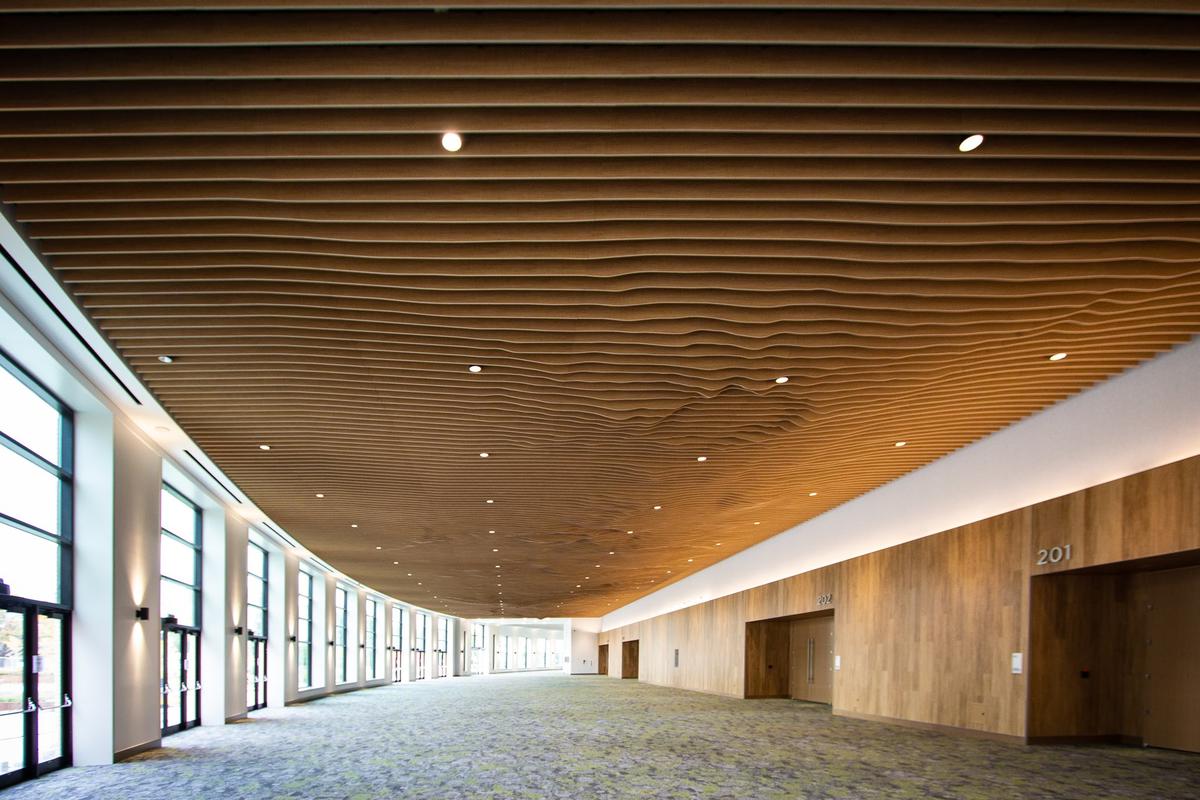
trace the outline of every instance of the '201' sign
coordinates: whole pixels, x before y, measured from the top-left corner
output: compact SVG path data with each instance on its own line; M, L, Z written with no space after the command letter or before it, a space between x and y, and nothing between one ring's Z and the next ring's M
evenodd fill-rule
M1036 564L1037 565L1057 564L1071 559L1072 552L1070 543L1064 546L1056 546L1046 549L1039 549Z

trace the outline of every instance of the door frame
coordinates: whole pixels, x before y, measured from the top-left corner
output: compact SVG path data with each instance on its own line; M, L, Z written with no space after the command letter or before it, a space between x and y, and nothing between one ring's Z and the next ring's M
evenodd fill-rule
M41 603L0 594L0 609L23 615L23 694L27 707L21 711L7 712L14 715L20 713L23 718L23 748L24 766L0 777L0 790L72 764L71 663L71 614L68 608L52 603ZM56 706L44 709L39 705L38 676L41 672L34 669L34 659L40 655L37 651L39 621L42 616L59 618L61 622L62 640L60 644L61 662L59 666L63 694ZM61 709L61 729L60 756L40 764L38 759L39 717L37 711Z
M267 696L269 647L267 637L249 633L246 641L253 646L254 658L254 668L253 672L256 678L255 685L255 702L247 705L247 712L267 708L268 703ZM261 666L258 660L261 652Z
M200 653L201 633L199 628L183 625L163 619L161 630L161 666L164 683L172 676L167 666L169 649L166 645L166 636L171 633L179 633L185 645L180 651L184 664L179 665L182 673L179 686L180 722L174 725L168 725L168 704L162 703L160 719L162 736L166 736L201 725L202 686L201 681L201 662ZM194 665L194 683L195 706L193 718L189 721L187 714L188 708L186 683L192 673L185 664ZM194 653L189 660L189 650L186 644L188 637L194 637ZM168 695L163 686L162 696Z

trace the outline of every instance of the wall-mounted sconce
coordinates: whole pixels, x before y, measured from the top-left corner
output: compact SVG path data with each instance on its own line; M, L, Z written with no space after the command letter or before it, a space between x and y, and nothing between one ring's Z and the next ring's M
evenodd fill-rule
M365 649L365 642L364 644L360 644L360 649Z
M293 643L297 642L298 640L296 635L292 635L290 636L289 637L289 641Z
M244 631L242 626L235 626L232 632L236 635L242 635Z
M150 609L147 607L140 607L135 610L135 620L148 621L150 618Z
M331 640L331 641L328 642L328 645L331 647L335 646L335 642Z

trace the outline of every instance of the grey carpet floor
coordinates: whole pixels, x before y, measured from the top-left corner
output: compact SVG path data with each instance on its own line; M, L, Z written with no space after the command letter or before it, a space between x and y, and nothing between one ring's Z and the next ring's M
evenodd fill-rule
M1124 747L1024 747L831 716L823 707L783 700L741 701L605 678L541 674L451 679L363 690L285 709L257 712L245 723L188 731L166 739L166 747L118 765L68 769L0 793L0 800L207 800L290 798L377 800L385 798L455 799L616 798L1011 798L1182 800L1200 797L1200 755Z

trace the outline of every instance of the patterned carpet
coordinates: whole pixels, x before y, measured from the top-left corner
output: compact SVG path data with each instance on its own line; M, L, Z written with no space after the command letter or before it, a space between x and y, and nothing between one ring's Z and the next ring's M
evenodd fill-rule
M1142 798L1153 800L1200 798L1200 755L1121 747L1027 747L970 739L831 716L825 708L784 700L740 701L605 678L541 674L452 679L367 690L279 710L257 712L251 720L222 728L201 728L168 738L168 747L115 766L69 769L0 793L0 800L176 800L295 798L365 800L400 798L429 800L565 798L736 798L740 800L786 798L1025 798Z

